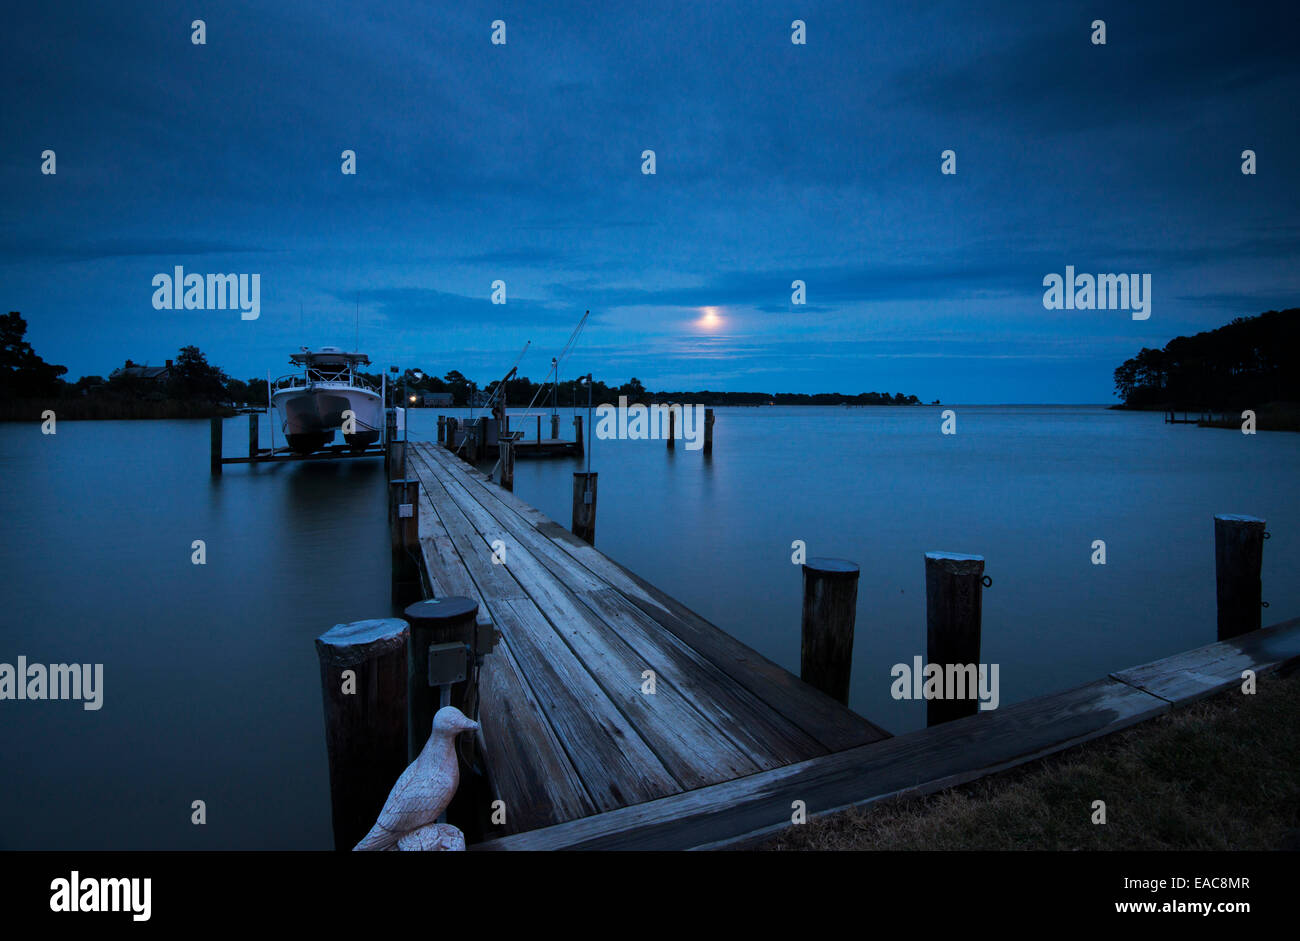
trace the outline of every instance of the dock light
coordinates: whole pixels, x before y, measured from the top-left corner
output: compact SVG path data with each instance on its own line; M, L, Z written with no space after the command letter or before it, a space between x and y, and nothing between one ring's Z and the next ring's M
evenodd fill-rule
M409 395L409 401L413 403L416 402L417 398L415 395L411 395L410 397Z

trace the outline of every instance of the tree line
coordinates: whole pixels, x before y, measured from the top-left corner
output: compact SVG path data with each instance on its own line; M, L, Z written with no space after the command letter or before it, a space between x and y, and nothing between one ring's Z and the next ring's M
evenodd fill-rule
M1300 402L1300 307L1235 319L1220 328L1170 340L1162 349L1144 348L1114 371L1115 390L1126 408L1235 409L1282 401Z
M26 340L27 323L18 312L10 312L0 320L0 417L14 419L29 417L32 405L61 408L64 417L106 418L195 417L223 414L238 406L266 407L268 390L264 378L236 379L209 362L198 346L183 346L164 371L140 366L129 361L106 377L88 374L73 382L66 381L67 367L45 362ZM589 400L594 404L616 403L621 395L632 403L651 404L669 402L715 405L919 405L918 396L900 393L820 394L704 391L650 392L636 377L616 386L594 379L590 391L584 381L574 378L553 385L523 377L512 377L506 384L505 393L508 406L585 406ZM455 369L441 376L413 368L388 381L394 391L404 383L407 394L449 393L455 406L482 404L495 393L500 381L491 381L481 389ZM378 387L383 374L360 373Z

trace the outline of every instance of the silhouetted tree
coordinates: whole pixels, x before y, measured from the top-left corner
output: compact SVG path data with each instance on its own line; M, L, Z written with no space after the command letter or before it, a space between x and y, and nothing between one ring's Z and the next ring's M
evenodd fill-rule
M60 378L67 372L67 367L46 363L25 340L27 325L19 312L13 311L0 318L0 398L7 399L44 397L61 394L67 384Z

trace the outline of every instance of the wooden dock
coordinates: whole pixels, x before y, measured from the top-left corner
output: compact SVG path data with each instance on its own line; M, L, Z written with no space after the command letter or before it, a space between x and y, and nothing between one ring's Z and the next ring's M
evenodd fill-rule
M1220 579L1255 587L1239 612L1238 594L1219 587L1219 642L1101 677L1081 686L894 737L771 662L619 565L439 445L412 442L406 454L406 487L413 500L418 481L418 536L427 585L437 598L463 594L479 603L478 618L500 630L502 640L484 662L478 686L482 752L492 798L504 802L506 822L490 827L476 850L612 849L653 850L732 848L759 843L791 825L792 808L804 808L809 817L896 797L930 793L1007 769L1123 729L1241 685L1246 670L1259 677L1300 667L1300 619L1258 629L1259 553L1242 550L1263 540L1264 520L1241 516L1216 517L1216 566Z
M435 596L463 595L480 602L480 616L501 631L502 641L486 661L479 680L483 749L493 795L506 803L506 822L500 834L532 831L688 793L881 741L889 734L766 659L610 559L436 444L411 443L406 456L406 475L420 479L419 532L426 572Z

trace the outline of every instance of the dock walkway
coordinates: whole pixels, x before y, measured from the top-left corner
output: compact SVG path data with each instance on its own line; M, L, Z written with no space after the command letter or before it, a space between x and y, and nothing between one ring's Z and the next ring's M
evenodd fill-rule
M733 638L610 559L439 446L412 442L406 455L407 474L420 480L419 532L425 568L435 596L464 595L480 602L480 617L495 624L503 640L485 662L479 682L485 760L494 796L506 802L506 834L531 831L717 785L887 739L888 734ZM654 693L643 692L647 671L654 671Z

